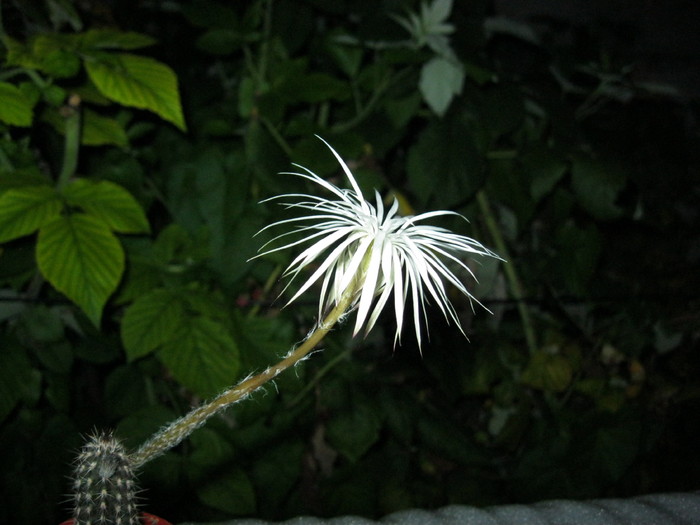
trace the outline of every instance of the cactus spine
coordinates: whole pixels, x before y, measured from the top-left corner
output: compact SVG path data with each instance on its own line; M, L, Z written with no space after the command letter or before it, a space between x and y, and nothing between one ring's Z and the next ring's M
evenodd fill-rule
M105 433L96 433L90 436L80 452L75 465L73 483L74 505L73 513L74 525L139 525L138 511L136 503L134 470L124 447L113 435Z

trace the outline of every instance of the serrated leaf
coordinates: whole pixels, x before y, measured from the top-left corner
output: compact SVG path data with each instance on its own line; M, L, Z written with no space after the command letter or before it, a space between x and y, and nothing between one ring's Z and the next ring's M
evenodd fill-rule
M111 230L123 233L146 233L151 230L142 207L126 189L112 182L103 180L97 182L81 178L74 180L61 191L69 204L82 208L86 213L103 221Z
M83 112L83 121L81 141L82 145L114 145L122 147L128 146L128 138L123 126L117 120L100 115L86 108Z
M32 114L33 105L30 99L26 97L22 91L12 84L4 82L0 82L0 99L3 103L0 103L0 121L4 122L9 125L27 127L31 125L33 113Z
M238 347L225 326L218 322L204 317L190 317L184 318L176 328L171 339L163 344L158 354L161 360L170 370L173 376L183 385L203 397L210 397L233 383L239 371L239 356Z
M36 252L39 269L48 281L57 289L78 305L95 325L99 325L102 311L107 300L117 287L124 270L124 252L118 240L102 220L82 213L74 213L60 216L41 227L38 238Z
M454 96L460 94L462 90L465 74L464 69L454 62L441 57L435 57L425 64L422 68L419 83L419 88L424 99L428 105L437 115L441 116L445 114Z
M142 296L129 306L125 311L121 326L121 338L129 360L133 360L148 354L173 337L173 330L180 325L184 314L183 304L180 297L176 292L165 289L156 289Z
M0 195L0 242L6 242L32 233L57 216L62 209L62 205L55 190L51 186L42 185L38 186L27 186L11 189Z
M102 94L114 101L124 105L152 111L184 131L186 129L177 84L177 78L173 70L163 63L150 58L123 53L124 54L96 55L85 61L85 66L91 80Z

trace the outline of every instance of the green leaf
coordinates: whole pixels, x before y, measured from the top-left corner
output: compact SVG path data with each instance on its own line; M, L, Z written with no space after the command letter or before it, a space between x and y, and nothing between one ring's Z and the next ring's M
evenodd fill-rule
M17 66L29 69L39 69L40 65L38 60L34 56L26 45L7 36L3 36L2 42L6 49L5 65L10 66Z
M182 384L202 397L210 397L233 383L237 376L240 366L238 347L225 326L214 320L199 316L200 317L184 317L179 325L175 327L172 338L163 344L158 354L162 362L168 367L175 378Z
M552 191L555 186L563 177L567 173L568 166L566 162L544 147L536 146L522 157L522 165L524 174L530 181L530 194L534 201L538 202Z
M42 33L33 38L31 42L31 47L33 55L39 62L39 68L45 73L53 77L62 78L68 78L74 76L80 71L81 61L72 48L72 35Z
M461 115L450 115L444 119L435 121L425 129L409 152L406 165L409 187L422 206L440 209L448 209L473 195L482 185L485 179L485 172L483 168L483 158L477 147L473 129ZM459 137L455 140L445 140L445 137Z
M187 459L197 466L208 467L214 466L217 467L223 463L230 460L234 454L234 450L231 442L219 433L208 427L195 430L189 438L193 448L192 452Z
M210 507L235 515L249 515L256 511L255 493L252 485L246 473L240 469L224 469L221 474L212 476L202 485L198 486L197 495L201 501Z
M124 32L111 29L91 29L80 36L80 43L83 48L102 49L114 49L131 50L150 46L156 43L156 40L150 36L134 32Z
M271 445L266 447L263 455L257 458L252 467L251 476L257 490L256 494L261 507L284 501L287 495L297 486L302 469L304 455L306 451L306 445L299 436L287 436L277 445ZM318 452L316 452L316 460L318 461Z
M117 120L100 115L86 108L83 113L83 121L81 141L82 145L89 145L93 146L102 145L115 145L120 147L124 147L128 146L128 138L123 126Z
M80 60L73 52L57 49L49 52L41 57L41 70L52 77L61 78L69 78L75 76L80 70Z
M327 428L327 436L329 443L348 459L352 462L357 462L378 439L381 426L381 421L370 403L365 401L353 405L351 410L336 414L329 420Z
M78 305L95 325L99 325L103 308L109 296L114 292L124 271L124 252L118 240L101 219L81 213L74 213L58 217L41 227L38 238L36 255L39 268L48 281L57 289Z
M331 36L326 43L326 49L340 69L350 78L356 78L362 61L363 51L362 47L346 45L340 42L335 38Z
M121 330L122 341L129 360L133 360L148 354L173 337L173 331L182 323L184 312L182 300L179 294L173 291L164 289L156 289L142 296L127 308L122 319Z
M546 391L557 392L561 392L566 389L572 380L573 370L571 363L565 356L544 351L538 351L532 355L530 361L522 374L521 379L523 383L534 388Z
M27 186L11 189L0 195L0 242L6 242L32 233L59 215L62 205L55 190L51 186L40 185L38 186Z
M152 111L184 131L186 129L177 84L177 78L174 72L166 65L153 59L124 53L109 55L96 55L85 61L86 69L91 80L102 94L114 101L124 105Z
M601 220L609 220L621 216L622 210L615 202L626 181L626 175L620 168L590 159L582 158L576 158L572 166L572 186L577 197L579 204L595 218Z
M83 24L78 13L71 0L51 0L46 2L46 5L49 11L52 24L53 27L61 27L64 23L69 24L74 31L82 31Z
M463 69L459 64L441 57L435 57L425 64L422 68L419 83L419 89L425 101L428 105L437 115L442 116L445 114L454 96L461 93L463 86L465 74Z
M44 344L57 342L64 338L64 327L60 311L57 307L49 308L41 303L26 309L21 316L21 323L26 328L31 340Z
M15 86L9 83L4 82L0 82L0 99L2 102L0 105L0 121L4 122L9 125L27 127L31 125L33 114L32 112L33 106L30 100Z
M82 208L87 214L104 222L111 230L123 233L146 233L151 230L142 207L126 189L110 181L93 181L81 178L74 180L61 191L69 204Z

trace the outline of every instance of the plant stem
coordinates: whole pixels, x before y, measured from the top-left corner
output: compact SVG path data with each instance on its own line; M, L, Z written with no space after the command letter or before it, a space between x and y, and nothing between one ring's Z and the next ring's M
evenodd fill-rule
M403 69L392 76L386 76L380 80L369 100L356 114L356 115L347 121L334 124L330 129L331 133L338 134L346 132L357 126L369 116L375 108L376 104L381 100L388 88L402 80L411 71L407 69Z
M0 147L0 167L5 171L11 172L15 169L9 157L5 151Z
M58 178L57 185L59 189L64 186L75 173L77 168L81 126L80 99L76 94L69 96L67 105L63 108L63 112L65 119L65 138L63 164Z
M160 430L131 455L130 460L134 468L138 468L177 445L203 424L212 416L231 405L245 398L290 367L300 362L327 334L343 315L350 305L356 290L349 289L333 309L300 346L292 350L277 364L252 377L245 379L210 401L196 408L184 416Z
M492 210L487 196L484 190L480 190L477 194L477 202L490 234L493 240L497 252L510 263L503 266L504 270L513 297L516 301L528 349L531 354L537 350L537 343L534 329L530 315L524 300L525 295L524 290L516 270L516 266L513 262Z

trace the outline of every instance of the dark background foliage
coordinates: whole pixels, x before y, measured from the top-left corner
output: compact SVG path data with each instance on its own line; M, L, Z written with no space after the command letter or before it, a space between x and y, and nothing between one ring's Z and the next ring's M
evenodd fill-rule
M88 1L2 2L5 59L0 79L34 93L16 77L29 68L42 78L31 123L2 123L0 191L8 191L40 176L56 181L64 155L64 131L55 116L75 91L104 117L100 142L83 129L77 176L91 182L109 181L128 191L151 227L113 228L125 255L125 270L97 320L69 293L70 300L42 278L39 242L33 234L5 242L0 257L0 456L3 523L57 523L68 516L66 497L71 460L86 432L111 428L133 448L166 422L240 378L271 364L311 328L316 310L312 291L300 305L282 310L280 274L289 255L246 262L266 239L252 234L285 212L258 200L280 193L309 190L298 180L277 174L296 162L342 184L337 164L313 134L323 136L345 157L363 186L400 200L403 213L451 208L470 219L444 224L482 241L508 259L508 264L474 264L479 281L473 291L493 315L455 299L469 334L469 342L432 310L429 342L420 354L409 328L395 350L391 315L366 338L351 339L348 327L336 330L318 353L245 402L212 421L176 449L149 464L140 475L145 509L173 521L213 521L240 515L279 520L301 514L379 516L402 508L527 502L549 498L622 497L657 491L692 490L700 486L697 437L700 433L699 285L700 235L697 34L680 14L693 6L637 2L587 3L484 1L459 2L266 0L241 2ZM142 112L127 101L101 101L88 88L100 78L88 61L109 60L88 46L34 51L35 62L13 55L11 42L36 42L40 35L72 35L103 27L150 36L156 44L133 52L168 65L177 75L186 125L146 104Z

